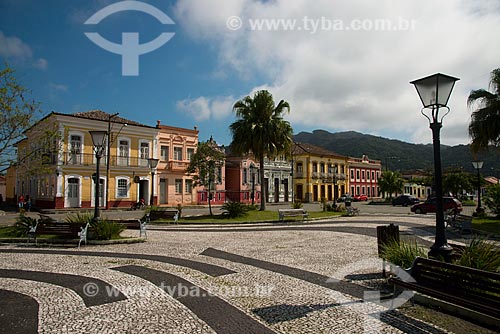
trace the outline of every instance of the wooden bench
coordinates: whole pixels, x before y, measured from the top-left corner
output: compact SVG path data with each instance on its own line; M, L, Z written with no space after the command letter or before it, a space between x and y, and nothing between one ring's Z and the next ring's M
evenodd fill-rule
M299 209L278 209L279 219L279 221L283 221L285 217L287 217L302 216L303 220L308 217L308 214L306 210L301 208Z
M153 221L161 219L173 219L175 224L176 223L178 222L179 215L179 211L177 210L158 210L154 211L151 211L149 214L150 220Z
M35 243L37 243L37 236L42 235L49 235L62 236L68 238L79 238L78 247L79 249L82 242L87 243L87 234L89 223L70 223L53 221L53 219L47 220L40 219L36 224L36 225L31 227L27 233L28 235L28 243L32 238Z
M145 238L147 238L147 225L150 221L150 217L147 213L143 218L139 219L127 220L121 220L116 223L118 223L125 226L128 229L139 229L140 235L139 233L139 237L142 237L144 235Z
M417 257L413 263L409 273L415 281L413 282L404 281L398 277L390 277L389 282L402 287L466 308L500 319L500 274L466 267L438 261Z

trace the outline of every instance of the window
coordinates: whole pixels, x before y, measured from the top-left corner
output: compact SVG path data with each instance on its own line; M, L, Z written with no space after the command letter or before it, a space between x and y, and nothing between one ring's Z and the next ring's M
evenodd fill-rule
M352 170L350 170L350 177L353 181L354 177L354 171Z
M320 163L320 171L321 173L325 173L325 164L324 163Z
M247 172L248 174L247 168L243 168L243 184L246 184L248 181L248 177Z
M187 151L187 160L191 161L193 154L194 156L194 150L195 152L194 148L188 148Z
M182 160L182 147L174 147L174 160L178 160L178 161Z
M301 163L297 163L297 173L300 175L302 175L303 171L303 164Z
M217 174L216 176L217 182L218 184L222 184L222 166L218 166Z
M183 187L182 186L183 180L181 179L176 179L175 182L175 188L176 194L181 194L182 192Z
M141 142L140 145L140 162L141 166L146 166L148 165L149 151L149 143L147 142Z
M363 169L362 174L362 178L364 181L365 177L365 172Z
M366 176L367 180L370 180L370 171L367 171Z
M160 157L162 161L168 161L169 155L169 147L167 146L161 146L160 151Z
M118 165L124 166L128 165L129 149L129 141L127 140L122 140L119 140L118 155Z
M356 179L359 180L360 178L360 172L358 169L356 172Z
M185 193L190 194L192 193L193 185L193 181L191 180L186 180L185 185Z
M316 162L315 161L312 165L312 172L316 173L318 170L318 166Z
M375 172L373 171L371 172L372 176L371 175L372 180L375 180Z
M82 143L82 139L80 135L71 135L70 138L70 155L69 160L71 164L80 164L81 162L81 153L82 153L81 149Z
M128 179L126 178L117 178L117 182L116 195L117 198L127 198L128 196Z

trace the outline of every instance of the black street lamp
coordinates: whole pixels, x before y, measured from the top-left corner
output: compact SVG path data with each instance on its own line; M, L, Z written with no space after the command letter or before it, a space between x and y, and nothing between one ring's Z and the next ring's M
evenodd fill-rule
M473 161L472 163L474 168L477 170L477 186L478 198L478 202L476 210L476 213L479 215L483 210L481 207L481 186L480 171L481 167L482 169L483 163L482 161Z
M442 173L440 149L440 130L442 126L442 120L448 114L450 110L447 104L455 83L460 79L439 73L427 77L410 82L416 89L423 105L421 112L429 121L433 137L434 162L436 201L436 230L435 241L430 250L429 256L433 257L442 256L447 258L453 249L448 245L445 231L442 180ZM448 111L439 118L439 109L444 107ZM425 108L431 110L428 116L424 112Z
M250 164L251 178L252 183L251 200L251 204L254 205L255 191L255 170L256 168L254 164L252 163Z
M160 159L152 158L148 158L148 163L151 170L152 179L151 180L151 187L150 204L151 206L154 205L154 182L155 170L158 164L159 160Z
M333 175L332 179L333 183L333 202L335 206L337 202L337 199L338 189L336 189L337 181L337 176L338 168L335 164L333 167Z
M94 182L95 182L95 191L94 214L93 218L95 222L100 220L99 202L100 196L100 160L102 156L106 144L105 144L107 136L107 131L100 131L96 130L94 131L89 131L93 143L96 160L96 170Z

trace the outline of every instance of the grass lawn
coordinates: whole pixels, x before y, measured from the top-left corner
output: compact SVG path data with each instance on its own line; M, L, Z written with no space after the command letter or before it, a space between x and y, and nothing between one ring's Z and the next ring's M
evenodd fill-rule
M475 229L476 229L484 231L488 233L492 233L498 235L500 235L500 219L491 217L486 217L488 218L473 218L472 226L474 230Z
M219 223L227 224L247 222L257 222L274 221L278 221L278 211L264 211L252 210L247 213L247 215L241 217L235 218L226 218L220 214L198 216L188 217L182 217L179 219L179 223ZM313 212L309 211L309 218L326 218L335 216L339 216L342 214L338 212L325 212L321 211ZM296 220L301 221L303 217L299 216L300 217L286 217L286 220ZM159 222L158 223L166 222L171 223L171 220L167 220L163 221L156 221L151 223Z
M0 238L8 238L13 237L14 231L15 231L15 227L13 226L3 226L1 227L0 228Z

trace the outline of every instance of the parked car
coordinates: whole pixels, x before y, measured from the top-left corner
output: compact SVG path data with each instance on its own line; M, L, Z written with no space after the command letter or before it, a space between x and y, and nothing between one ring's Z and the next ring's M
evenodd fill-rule
M353 200L353 199L350 194L344 194L336 200L338 201L336 202L352 202Z
M435 213L436 211L436 198L431 198L422 203L416 204L412 206L410 210L416 214ZM450 197L443 197L443 206L445 211L451 211L457 214L461 212L463 208L462 207L462 203L458 200L454 198Z
M404 206L412 205L420 202L421 201L417 198L411 195L402 195L398 196L392 200L392 205L395 206L399 205Z
M367 201L368 199L369 198L365 195L356 195L353 197L353 201L357 202L360 201Z

